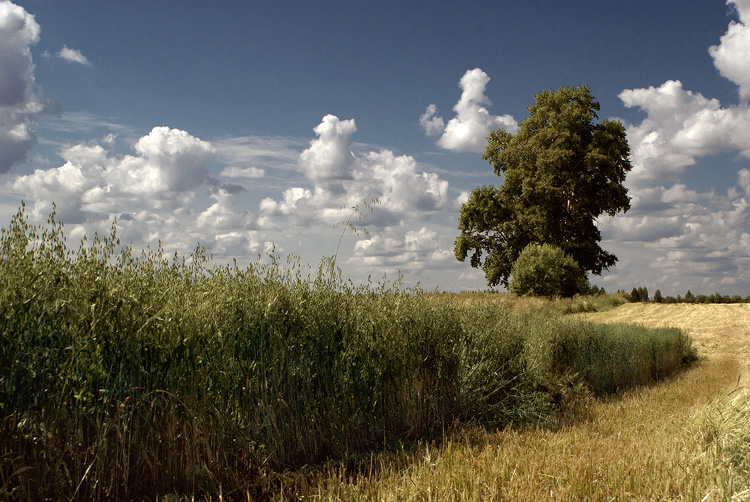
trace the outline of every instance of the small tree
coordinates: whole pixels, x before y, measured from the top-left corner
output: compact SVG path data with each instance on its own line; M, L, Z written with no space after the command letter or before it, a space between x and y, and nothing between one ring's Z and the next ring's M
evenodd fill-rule
M648 302L649 300L649 295L648 291L646 287L639 287L638 290L639 301L642 302Z
M512 278L509 285L510 292L522 296L535 295L549 297L570 297L588 290L587 279L575 260L560 248L549 244L529 244L519 255L511 270Z
M653 301L657 303L662 303L664 300L662 294L658 288L654 293L653 297Z

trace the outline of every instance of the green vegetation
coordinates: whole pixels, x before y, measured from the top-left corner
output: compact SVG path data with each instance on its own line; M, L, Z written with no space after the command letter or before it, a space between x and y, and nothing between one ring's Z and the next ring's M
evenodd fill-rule
M668 377L697 358L690 339L677 329L648 330L640 327L595 325L531 311L515 312L488 301L466 305L436 299L396 283L355 286L341 279L328 260L312 275L293 260L282 266L273 256L246 267L214 265L200 247L187 259L165 258L159 248L135 256L129 246L119 247L114 224L109 236L82 243L75 252L67 246L62 227L52 215L45 227L30 226L22 208L0 236L0 459L0 499L133 499L171 493L251 498L266 496L275 489L277 476L284 471L327 461L353 461L370 452L437 437L455 423L472 423L491 428L522 422L552 425L583 395L605 394Z
M677 297L669 296L663 296L659 288L654 293L653 298L649 298L648 291L645 287L632 288L631 294L626 295L622 292L629 302L642 302L667 303L671 304L678 303L701 304L719 304L742 303L750 303L750 296L742 297L739 295L723 295L718 292L710 295L702 295L704 294L695 295L688 289L684 296L677 295Z
M536 93L535 104L528 107L529 117L524 120L515 134L500 130L490 133L483 158L492 164L495 174L505 179L500 187L485 186L475 189L461 209L459 220L460 233L455 242L454 253L459 262L470 256L471 267L482 267L489 286L508 286L512 267L522 250L531 243L550 244L562 249L575 260L584 273L599 274L616 263L617 257L599 247L601 235L594 221L602 214L614 215L629 210L631 200L623 184L626 173L630 171L629 149L623 125L618 121L605 120L597 123L599 104L591 94L588 86Z
M575 260L564 252L561 248L547 244L529 244L519 255L511 269L512 280L509 285L510 292L521 296L568 297L587 292L588 286L586 278Z

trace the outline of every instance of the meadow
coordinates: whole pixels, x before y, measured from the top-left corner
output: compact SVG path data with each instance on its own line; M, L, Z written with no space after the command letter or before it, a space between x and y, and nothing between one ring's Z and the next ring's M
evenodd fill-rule
M703 368L715 377L708 394L727 384L710 363L686 372L699 359L691 338L678 328L596 323L558 313L597 310L596 301L612 306L622 300L580 299L563 307L509 305L493 294L486 298L441 297L385 281L356 286L340 277L331 258L312 271L293 259L283 263L270 255L245 268L215 264L200 247L188 257L165 256L159 247L137 255L117 241L116 229L71 248L53 214L45 226L30 226L22 208L2 232L0 248L0 498L12 500L153 500L167 496L187 499L238 500L305 498L338 500L376 497L395 500L427 499L523 499L507 486L538 486L533 461L470 467L482 458L518 460L536 449L551 462L549 445L570 431L597 437L585 429L607 408L615 418L634 396L668 389ZM598 461L566 474L561 465L543 469L555 487L572 478L595 499ZM573 448L554 457L566 466L580 457Z

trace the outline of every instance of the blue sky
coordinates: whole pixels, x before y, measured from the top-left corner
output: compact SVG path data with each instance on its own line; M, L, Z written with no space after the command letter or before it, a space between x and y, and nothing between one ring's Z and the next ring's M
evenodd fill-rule
M189 253L199 241L220 261L250 262L273 246L282 254L296 254L312 266L334 252L352 206L362 209L364 219L354 222L368 233L344 233L337 263L354 282L402 273L405 282L443 290L484 289L483 273L455 260L452 251L460 205L475 186L502 183L480 157L487 132L501 127L510 130L526 117L536 91L588 84L601 105L600 118L618 118L626 125L634 167L626 182L633 200L629 213L599 220L604 248L620 257L619 265L591 281L610 291L642 286L668 294L707 293L750 294L750 0L723 1L415 2L169 2L0 1L0 218L6 223L24 199L32 220L44 222L54 200L72 241L107 228L116 217L122 238L138 248L161 241L166 250ZM375 197L382 201L369 212L364 206Z

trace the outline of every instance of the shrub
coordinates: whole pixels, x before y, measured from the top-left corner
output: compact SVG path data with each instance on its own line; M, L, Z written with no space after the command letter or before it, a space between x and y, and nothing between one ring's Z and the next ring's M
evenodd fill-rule
M533 295L549 297L571 297L577 294L587 291L588 287L586 278L575 260L558 247L547 244L529 244L519 255L511 270L512 278L508 288L512 293L522 296Z

